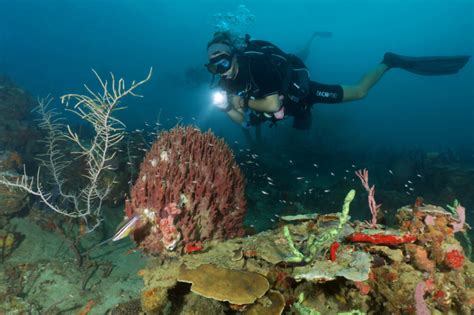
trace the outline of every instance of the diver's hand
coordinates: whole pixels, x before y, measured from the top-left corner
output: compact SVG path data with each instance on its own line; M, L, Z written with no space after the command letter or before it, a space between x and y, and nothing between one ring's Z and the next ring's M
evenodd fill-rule
M234 109L238 110L244 108L244 99L240 96L234 94L234 95L231 96L231 103Z

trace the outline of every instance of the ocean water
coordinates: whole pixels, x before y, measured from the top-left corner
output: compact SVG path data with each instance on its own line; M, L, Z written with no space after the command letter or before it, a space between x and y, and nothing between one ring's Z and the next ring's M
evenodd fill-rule
M129 83L143 79L153 69L150 80L135 90L144 98L127 97L122 104L127 107L116 115L124 124L124 139L117 154L122 160L114 164L117 184L103 206L101 226L90 233L81 231L95 225L94 220L81 224L57 214L33 196L16 211L8 211L0 223L2 258L0 297L9 303L1 305L0 312L15 314L29 311L33 313L73 314L86 309L88 301L94 301L85 313L106 314L117 304L139 299L144 286L137 272L147 264L147 256L129 239L99 247L92 247L113 235L124 215L124 203L139 175L139 165L159 132L168 130L177 125L190 125L204 131L209 129L228 144L246 179L247 212L243 223L249 234L280 227L279 217L286 215L339 212L345 195L351 188L358 191L351 213L352 220L370 220L371 213L367 205L367 195L354 171L368 168L370 185L375 185L375 196L384 213L383 224L395 225L397 208L414 203L420 195L426 203L445 207L457 198L466 209L466 224L474 225L474 69L471 59L458 73L452 75L426 76L391 68L362 100L337 104L315 104L312 109L313 123L309 131L294 130L289 117L271 127L269 123L262 124L260 139L255 128L245 130L212 105L211 75L204 70L207 59L206 45L216 30L227 30L269 41L288 53L296 53L303 49L314 32L325 32L312 41L306 63L312 80L327 84L352 85L381 62L386 51L409 56L439 56L472 55L474 51L474 3L470 0L441 1L437 0L396 1L392 0L250 1L88 0L0 1L0 75L10 78L0 80L0 87L13 86L31 95L31 104L21 110L21 120L14 114L22 99L0 99L4 114L0 127L0 152L3 158L19 153L29 176L36 176L38 161L45 148L37 142L45 139L37 127L37 115L28 114L36 98L53 97L52 104L86 143L95 133L74 113L66 112L58 97L71 93L87 93L83 84L100 91L93 69L104 79L111 73ZM66 154L77 170L88 166ZM7 246L7 233L15 233L15 245ZM464 248L473 241L460 237ZM23 164L19 162L14 168L21 174ZM473 237L471 228L466 228L466 234ZM78 176L77 185L82 183L84 177Z

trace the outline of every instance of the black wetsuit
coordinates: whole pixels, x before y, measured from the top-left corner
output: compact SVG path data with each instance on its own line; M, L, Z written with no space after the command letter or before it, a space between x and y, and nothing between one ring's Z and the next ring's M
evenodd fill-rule
M311 108L314 103L340 103L343 98L343 91L341 85L330 85L309 81L309 75L307 81L307 90L300 99L295 99L288 90L288 85L294 84L287 77L275 61L262 54L255 54L247 55L243 54L238 56L237 55L239 68L237 76L232 80L224 79L220 81L223 88L232 93L253 99L260 99L273 94L284 95L283 103L285 116L294 116L293 127L297 129L309 129L311 125ZM278 121L270 115L254 111L248 111L247 120L248 125L254 126L266 121ZM308 72L303 62L297 57L293 55L285 55L292 58L293 62L303 67L306 72Z

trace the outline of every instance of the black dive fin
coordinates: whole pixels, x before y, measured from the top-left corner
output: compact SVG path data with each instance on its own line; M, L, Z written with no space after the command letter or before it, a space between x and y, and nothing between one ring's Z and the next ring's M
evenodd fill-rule
M409 57L387 52L384 56L382 63L386 64L390 68L400 68L413 73L423 75L447 75L456 73L465 66L471 56L466 55L458 56L438 56L416 57Z

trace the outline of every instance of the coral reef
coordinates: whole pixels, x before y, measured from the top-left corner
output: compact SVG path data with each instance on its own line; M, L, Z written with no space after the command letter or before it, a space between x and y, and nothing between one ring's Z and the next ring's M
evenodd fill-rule
M430 205L425 205L418 207L404 207L399 210L397 216L400 222L401 230L416 236L417 241L416 245L406 245L406 249L412 256L414 263L426 271L434 271L434 264L437 268L444 269L458 269L462 267L464 260L463 248L455 237L454 226L458 227L458 232L464 231L464 227L459 227L459 221L453 214L445 210L441 207Z
M225 301L234 304L240 305L253 303L264 295L269 290L269 282L265 277L255 272L241 271L218 267L211 264L204 264L195 269L181 268L177 281L191 283L191 291L207 298L211 298L220 301Z
M0 76L0 112L2 113L0 116L0 150L7 150L16 151L23 155L28 153L30 155L34 150L33 146L40 135L32 120L31 111L35 105L32 97L26 92L14 84L11 80L4 76Z
M123 98L129 95L137 97L134 90L151 79L152 68L147 77L139 82L133 81L130 86L126 86L122 78L116 80L114 74L110 74L110 83L102 78L93 70L102 90L98 92L94 92L86 86L87 94L67 94L60 97L62 104L67 107L71 105L68 111L78 116L81 121L89 124L94 130L92 137L89 141L80 137L69 125L65 124L57 111L52 106L52 97L38 99L38 104L34 111L40 115L39 126L46 134L45 138L41 141L45 146L45 151L39 159L40 165L37 170L36 178L27 175L26 168L20 178L13 180L4 174L0 174L0 184L9 188L20 189L38 198L47 207L57 213L70 218L76 219L84 226L83 232L91 232L100 226L103 220L102 213L102 206L104 201L110 193L115 180L102 180L105 172L115 170L111 162L115 156L114 147L120 143L124 136L125 132L123 123L115 117L116 111L124 109ZM85 163L85 168L79 168L83 180L76 180L73 189L67 189L65 171L75 166L67 155L72 149L64 143L73 144L72 154ZM46 177L41 174L41 166L48 171Z
M14 189L0 184L0 227L4 226L10 217L24 208L29 202L29 196L25 191ZM22 165L22 158L17 152L7 151L0 154L0 176L8 177L10 180L15 181L22 176L17 171Z
M306 243L306 248L303 250L307 253L306 255L296 248L292 239L291 235L287 226L284 227L284 235L293 251L293 256L287 259L288 262L302 262L300 261L310 262L324 249L333 243L339 236L344 226L349 219L349 214L350 204L354 198L355 194L355 190L351 190L346 196L344 202L342 211L339 217L337 225L318 235L310 234ZM333 249L332 255L333 257L337 254Z
M285 225L279 229L266 231L252 236L224 241L206 242L206 250L179 256L175 260L151 258L149 266L141 272L146 288L156 288L170 292L180 285L181 281L193 283L192 287L184 288L180 294L186 296L190 290L221 303L223 310L220 314L236 311L246 314L355 314L371 313L378 314L413 314L417 311L464 314L469 315L474 305L474 264L463 255L463 249L453 236L452 225L459 221L449 212L439 207L419 203L415 206L409 206L398 209L399 228L388 229L380 225L373 229L367 229L367 223L345 221L340 214L312 215L285 218ZM233 296L243 289L235 287L241 282L239 274L245 274L250 272L267 279L269 286L260 293L265 295L258 299L238 300L246 295ZM335 229L339 231L334 239L340 246L325 244L317 255L308 260L307 246ZM161 310L179 305L183 300L174 298L166 299L166 305ZM290 258L295 257L295 248L304 256L295 263ZM231 297L221 297L227 291L220 286L231 288ZM434 225L425 224L427 215L433 216ZM344 210L348 211L349 203L346 199ZM186 304L182 309L192 307Z
M12 189L6 186L0 185L0 217L9 216L22 210L29 202L29 196L26 192ZM15 179L21 175L8 175L9 178Z
M131 191L131 197L126 204L126 214L129 219L137 215L140 219L133 230L133 239L150 254L168 253L176 249L180 250L188 244L215 239L226 239L243 235L242 223L246 208L246 200L244 194L245 181L239 168L236 164L232 153L223 140L217 138L209 131L204 133L192 127L177 127L171 130L161 133L141 164L139 176Z
M217 315L224 314L226 308L222 304L215 300L205 298L199 295L195 294L191 292L185 296L182 309L180 314L193 315L199 315L203 314L210 315Z
M266 295L261 298L257 300L257 302L249 307L245 312L246 315L277 315L282 313L285 307L285 300L283 295L279 291L273 290L269 290Z

